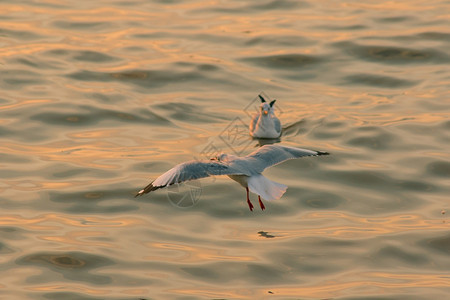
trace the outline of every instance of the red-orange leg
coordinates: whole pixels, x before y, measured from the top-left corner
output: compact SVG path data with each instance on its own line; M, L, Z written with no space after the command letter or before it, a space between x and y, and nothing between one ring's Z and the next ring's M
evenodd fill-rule
M249 198L249 191L248 187L246 187L247 199L247 201L250 211L253 211L253 207L254 208L252 203L251 202Z
M259 195L258 196L259 203L261 210L265 210L265 207Z

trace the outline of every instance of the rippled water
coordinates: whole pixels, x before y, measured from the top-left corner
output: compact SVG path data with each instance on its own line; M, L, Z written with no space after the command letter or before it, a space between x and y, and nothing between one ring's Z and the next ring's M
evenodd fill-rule
M448 25L449 1L200 1L122 1L0 0L0 206L1 299L410 299L447 299L450 292L449 176L450 107L449 96L450 31ZM245 155L259 146L244 131L259 92L277 100L277 111L285 129L280 144L332 152L328 157L306 158L282 164L264 172L270 179L290 186L280 201L266 202L266 210L250 212L245 201L245 190L228 178L210 178L172 190L159 190L142 198L133 198L135 192L175 164L219 151ZM182 199L196 199L193 204Z

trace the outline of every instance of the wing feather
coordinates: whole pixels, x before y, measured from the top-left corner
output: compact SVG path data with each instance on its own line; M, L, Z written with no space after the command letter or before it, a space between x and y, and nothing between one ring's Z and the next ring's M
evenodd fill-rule
M264 145L257 150L245 157L249 162L256 172L260 173L265 169L272 166L283 162L290 159L295 159L300 158L306 156L312 156L329 155L329 152L317 151L292 147L277 145Z
M174 184L197 179L204 178L215 175L234 175L243 174L242 172L235 168L229 166L229 164L216 161L209 161L205 162L201 161L190 161L177 165L163 174L161 175L143 189L138 192L135 197L139 196L164 187Z
M281 131L282 129L280 120L276 117L273 118L274 123L275 131L281 135Z
M250 135L254 136L253 135L253 134L256 128L256 125L259 119L260 115L256 114L255 114L252 119L250 123L249 129L250 133Z

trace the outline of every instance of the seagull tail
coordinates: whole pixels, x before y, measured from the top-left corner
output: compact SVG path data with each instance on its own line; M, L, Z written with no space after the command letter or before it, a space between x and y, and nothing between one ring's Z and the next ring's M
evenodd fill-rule
M287 186L270 180L262 175L258 175L252 176L248 179L248 186L251 192L261 196L264 200L276 200L280 198L284 194L287 189Z
M140 190L135 196L136 197L141 196L157 189L161 187L157 187L153 186L153 182L151 182L151 183L147 185L144 189Z

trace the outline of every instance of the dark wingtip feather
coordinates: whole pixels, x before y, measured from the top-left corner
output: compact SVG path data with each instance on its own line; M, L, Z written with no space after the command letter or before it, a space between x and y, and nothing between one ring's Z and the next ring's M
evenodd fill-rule
M157 189L162 188L158 186L153 186L153 182L151 182L151 183L147 185L144 189L140 190L135 196L135 198L139 196L141 196Z
M330 153L329 152L321 151L315 151L318 153L315 155L319 156L324 155L330 155Z
M266 102L266 100L260 95L257 96L260 98L260 99L262 103Z

